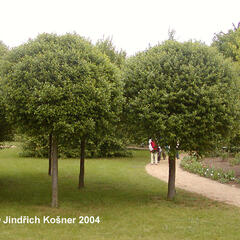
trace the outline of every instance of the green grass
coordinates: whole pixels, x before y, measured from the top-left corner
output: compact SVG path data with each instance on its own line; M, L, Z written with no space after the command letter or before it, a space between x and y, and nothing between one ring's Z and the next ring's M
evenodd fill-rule
M5 219L6 216L18 217L23 216L37 216L41 219L45 216L58 217L99 216L101 221L99 224L42 224L4 224L0 221L0 239L7 240L11 239L18 240L46 240L50 239L69 240L79 239L84 240L100 240L104 239L115 240L160 240L181 240L210 239L223 240L240 239L239 223L240 219L240 209L232 206L209 200L201 196L178 190L176 200L167 202L167 184L146 174L144 167L149 160L149 151L135 151L133 158L115 159L86 159L85 186L84 190L78 190L79 159L59 159L59 194L60 206L57 210L50 207L51 197L51 179L47 174L48 163L47 159L18 158L18 149L0 150L0 218Z

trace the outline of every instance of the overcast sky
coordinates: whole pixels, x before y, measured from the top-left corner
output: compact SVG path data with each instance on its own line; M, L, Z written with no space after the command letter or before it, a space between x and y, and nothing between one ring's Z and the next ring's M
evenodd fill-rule
M167 39L169 29L174 29L176 32L176 39L180 41L185 41L190 39L203 41L207 44L211 43L215 33L222 31L225 32L232 28L232 22L236 25L240 22L240 0L145 0L1 0L1 5L0 21L1 25L0 32L0 40L10 47L16 46L25 42L30 38L35 38L38 34L42 32L63 34L67 32L75 32L85 37L90 39L94 42L98 39L110 36L118 49L123 49L130 55L146 49L149 45L154 45Z

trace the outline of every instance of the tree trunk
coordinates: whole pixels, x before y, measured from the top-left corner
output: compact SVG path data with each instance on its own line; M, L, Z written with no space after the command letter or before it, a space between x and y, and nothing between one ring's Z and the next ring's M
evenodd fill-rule
M52 207L56 208L57 206L58 208L58 159L57 146L57 142L55 136L52 136Z
M49 147L48 152L49 164L48 175L51 176L52 170L52 134L49 134Z
M78 187L79 189L84 187L84 172L85 168L84 170L85 156L85 138L82 138L81 141L81 149L80 164L80 170L79 179L79 183Z
M176 166L175 153L174 155L170 153L169 156L169 171L168 188L168 197L167 195L168 200L172 200L174 197L176 192L175 189L175 180L176 170Z

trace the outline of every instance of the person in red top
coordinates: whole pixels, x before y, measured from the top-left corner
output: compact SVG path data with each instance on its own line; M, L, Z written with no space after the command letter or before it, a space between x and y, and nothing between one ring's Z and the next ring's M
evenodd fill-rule
M158 162L158 147L155 141L150 138L149 141L149 149L151 153L151 164L156 164L157 166Z

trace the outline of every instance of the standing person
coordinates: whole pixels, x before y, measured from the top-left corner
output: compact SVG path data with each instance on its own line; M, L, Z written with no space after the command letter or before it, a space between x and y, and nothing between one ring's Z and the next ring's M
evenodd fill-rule
M166 152L164 151L166 151L164 147L162 149L162 154L163 160L166 160Z
M158 164L160 162L161 158L162 149L160 145L158 147Z
M179 145L179 141L177 141L176 150L177 148L176 154L176 158L179 159L180 159L179 156L179 149L178 151Z
M152 145L151 147L152 138L150 136L149 141L149 147L150 153L152 150Z
M149 149L151 153L151 164L156 164L157 166L158 160L158 147L156 143L150 138L149 141Z

